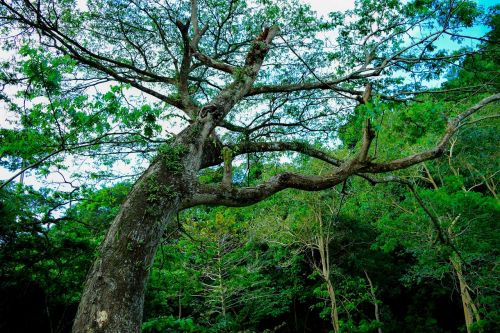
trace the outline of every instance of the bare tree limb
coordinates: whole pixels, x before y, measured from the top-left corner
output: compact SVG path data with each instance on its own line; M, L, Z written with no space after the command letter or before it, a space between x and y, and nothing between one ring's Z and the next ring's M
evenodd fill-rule
M330 188L344 181L350 174L347 169L324 177L316 176L309 176L292 173L283 173L272 177L262 184L255 187L238 188L234 188L227 189L220 186L206 185L199 185L198 190L194 196L188 199L183 202L182 209L191 207L202 204L213 205L220 205L238 207L250 205L261 201L282 190L291 188L309 191L318 191Z
M459 128L462 122L467 118L490 103L496 102L500 100L500 94L496 94L485 98L465 111L449 122L444 134L439 143L434 148L409 156L384 163L372 163L363 168L360 172L371 173L380 173L392 171L409 167L416 164L438 157L442 155L449 141Z
M343 162L343 161L328 154L304 142L243 142L239 144L230 146L234 153L234 155L239 155L248 153L263 152L280 152L288 151L301 153L318 159L335 166L340 166Z
M213 204L229 206L246 206L261 201L282 190L291 188L309 191L317 191L330 188L342 182L351 176L358 175L373 183L393 181L401 181L398 177L389 176L382 180L370 177L369 173L380 173L403 169L427 160L435 158L441 155L453 134L457 131L461 122L474 113L489 104L500 100L500 93L485 98L462 113L450 122L442 138L435 148L400 159L384 163L376 164L359 158L360 154L352 160L342 164L328 176L311 176L292 173L284 173L276 175L263 183L254 187L226 189L220 186L212 185L199 185L197 192L193 197L187 199L183 204L183 209L201 204ZM257 142L240 148L244 151L257 150L278 151L293 148L300 152L307 152L307 154L314 154L322 160L330 160L328 156L316 151L311 152L304 148L290 143L262 143L260 147ZM338 160L333 160L334 164L341 162Z

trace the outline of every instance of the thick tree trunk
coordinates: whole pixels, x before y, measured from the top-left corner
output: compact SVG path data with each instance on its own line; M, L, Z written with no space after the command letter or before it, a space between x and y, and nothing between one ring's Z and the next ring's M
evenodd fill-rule
M148 203L142 190L136 189L129 197L111 226L99 251L99 256L94 263L88 275L73 328L73 332L77 333L112 332L139 332L142 319L144 297L146 285L157 247L162 236L165 227L177 210L177 204L176 200L163 208L164 214L160 219L148 212Z
M191 126L179 136L175 143L166 147L165 152L161 153L135 184L112 224L99 250L99 254L88 274L73 327L73 333L96 333L100 332L115 333L139 333L142 320L144 298L147 282L156 251L166 228L178 211L182 200L192 193L195 176L201 165L203 144L211 125L201 124L201 126Z

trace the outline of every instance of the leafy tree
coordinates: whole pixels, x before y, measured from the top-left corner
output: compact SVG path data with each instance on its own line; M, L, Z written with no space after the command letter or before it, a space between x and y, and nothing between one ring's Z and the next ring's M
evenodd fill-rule
M172 286L174 294L180 291L183 295L175 295L179 300L179 318L181 318L181 304L187 304L190 312L197 314L195 322L209 332L254 330L263 318L270 317L276 317L286 310L279 292L272 284L269 276L265 274L269 267L273 267L275 261L268 257L248 235L247 221L242 220L228 212L215 211L210 213L205 220L189 220L182 224L185 236L179 238L175 245L168 250L171 255L182 254L180 258L182 269L173 273L183 272L189 276L182 276L168 279L168 282L177 280L180 285ZM169 269L162 267L162 271L168 274Z
M361 304L374 301L374 289L370 291L371 280L367 270L373 269L367 259L373 257L368 245L375 240L374 228L366 223L351 219L342 211L348 196L346 185L340 185L337 191L327 191L317 195L306 196L297 192L279 196L279 200L282 204L271 212L268 207L257 220L260 237L271 243L276 243L291 249L290 254L296 256L302 253L311 269L308 279L316 281L312 293L321 302L314 301L310 308L321 310L320 316L325 319L329 319L334 332L352 331L353 332L377 329L379 323L364 314ZM309 168L314 168L314 163L305 163ZM377 308L379 302L375 299ZM379 316L378 309L375 316Z
M345 13L331 13L327 19L317 18L308 7L296 1L195 1L88 0L84 7L75 10L75 0L37 1L0 0L0 25L7 40L3 47L16 53L12 62L2 67L2 82L20 86L18 97L1 95L18 118L12 129L2 129L2 163L17 172L2 187L30 169L42 174L67 169L73 158L95 156L93 162L103 169L92 173L93 178L107 180L122 177L114 173L119 162L134 153L139 176L109 228L86 282L73 328L73 332L138 332L141 324L146 284L156 251L167 227L180 210L203 205L249 206L287 188L315 191L331 188L356 175L363 177L403 169L440 156L445 152L452 137L468 117L500 98L498 94L476 98L458 105L441 136L423 144L414 144L407 155L397 154L392 145L373 144L378 128L373 120L384 110L377 107L381 100L399 100L426 90L421 82L439 78L449 66L470 54L479 54L482 49L465 49L449 52L437 48L439 41L448 36L467 41L462 29L473 25L482 15L473 1L358 1L354 9ZM247 153L293 152L317 158L326 163L329 172L323 174L280 172L251 186L233 183L231 163ZM359 111L357 137L351 148L334 152L338 128L350 119L342 119L359 103L363 104ZM200 170L217 166L223 167L222 181L205 184L197 180ZM107 82L114 83L107 92L92 94L89 88ZM173 134L162 127L175 119L183 129ZM422 113L433 120L432 103L422 104ZM323 40L328 32L336 36L330 45ZM84 167L77 176L85 178ZM418 83L408 84L405 76Z
M35 191L32 187L16 184L15 188L10 187L1 193L0 220L2 220L0 234L0 259L2 263L0 270L0 291L2 295L0 328L10 332L21 332L39 330L54 332L68 332L80 298L82 285L98 244L103 238L105 229L116 214L116 210L130 187L124 184L119 184L112 188L87 194L87 199L80 203L77 197L72 199L73 204L64 214L59 210L70 199L67 194L48 190ZM26 316L33 319L26 321ZM26 304L33 304L26 308Z
M493 320L482 318L496 318L496 314L494 297L486 296L486 304L480 305L480 300L489 288L495 288L496 282L491 279L497 248L491 237L496 237L497 210L495 184L499 181L496 172L491 167L496 159L496 150L489 146L489 142L497 140L498 126L492 119L496 117L495 109L488 109L484 116L470 120L460 133L451 140L450 148L442 159L424 163L417 169L384 179L372 180L374 185L378 182L396 182L405 186L393 186L383 189L384 197L371 201L377 208L368 203L365 214L376 220L380 231L379 244L388 251L393 251L401 247L416 258L416 262L405 278L406 283L413 281L420 283L429 279L443 280L445 276L453 280L449 282L460 295L467 332L478 330L495 331ZM444 124L444 118L439 122L422 116L420 105L409 105L403 114L394 114L387 106L375 121L381 122L382 116L405 136L396 143L401 150L411 149L410 143L424 145L437 136ZM444 97L427 97L426 102L438 106L434 112L444 114L445 109L454 110L450 99L459 97L452 91L448 91ZM379 142L386 146L386 141L391 141L394 134L390 130L379 135ZM455 79L448 81L444 86L451 87L459 85L464 75L458 75ZM352 129L346 126L343 132L345 143L350 144ZM477 66L496 67L491 59L485 58ZM466 73L471 71L471 63L466 59L464 68ZM484 78L478 76L474 82L480 84ZM465 79L471 82L472 77L465 75ZM481 287L476 286L475 281L481 281ZM496 84L496 79L491 79L490 84Z

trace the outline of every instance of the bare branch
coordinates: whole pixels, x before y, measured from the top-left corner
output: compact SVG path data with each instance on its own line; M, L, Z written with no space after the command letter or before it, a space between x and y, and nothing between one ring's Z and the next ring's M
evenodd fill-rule
M61 149L56 150L46 156L31 164L23 168L19 171L14 174L13 176L6 180L0 185L0 189L1 189L11 182L16 178L21 175L28 170L35 168L52 157L64 151L65 150L61 148Z
M234 74L236 67L216 60L204 54L197 50L197 48L193 48L193 53L194 57L198 59L200 61L207 66L230 74Z
M450 122L441 140L435 148L413 155L386 163L376 164L359 158L360 154L352 160L344 163L330 175L324 177L303 175L292 173L284 173L276 175L260 185L253 187L228 189L215 185L200 185L195 195L187 199L183 204L183 208L187 208L201 204L215 204L229 206L243 206L250 205L263 200L280 191L289 188L311 191L323 190L334 186L342 182L351 176L357 175L368 180L373 183L382 182L372 177L368 173L380 173L403 169L424 161L435 158L441 155L453 134L457 131L461 122L468 117L485 106L496 101L500 100L500 93L485 98L462 113ZM292 143L284 144L264 143L260 148L269 151L274 148L279 151L292 148L305 152L308 151ZM240 149L259 150L259 142L244 146ZM320 152L314 151L307 154L314 154L321 159L327 159L327 155L323 156ZM398 177L387 177L382 181L396 181ZM334 160L332 164L341 162Z
M331 175L322 177L318 176L310 176L291 173L284 173L274 176L267 181L255 187L239 188L234 187L227 189L220 186L208 185L200 185L196 194L186 200L182 205L182 209L184 209L202 204L213 205L220 205L238 207L250 205L261 201L282 190L291 188L309 191L318 191L330 188L344 181L351 174L346 170L342 170Z
M500 94L496 94L485 98L462 113L452 120L450 121L444 134L439 143L433 148L423 152L385 163L377 163L379 164L372 163L361 170L361 172L374 173L380 173L392 171L409 167L416 164L432 159L436 158L442 155L450 139L460 127L461 123L467 118L487 105L500 100Z
M263 152L278 152L291 151L296 152L313 157L335 166L339 166L344 162L304 142L244 142L237 145L230 146L235 155L239 155L248 153Z

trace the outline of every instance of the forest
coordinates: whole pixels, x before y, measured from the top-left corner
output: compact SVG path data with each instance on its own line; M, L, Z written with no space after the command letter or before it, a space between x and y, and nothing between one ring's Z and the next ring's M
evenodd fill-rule
M499 175L500 4L468 0L356 0L351 9L320 14L300 0L0 0L0 332L85 333L188 333L403 332L426 333L500 333L500 207L496 191Z

